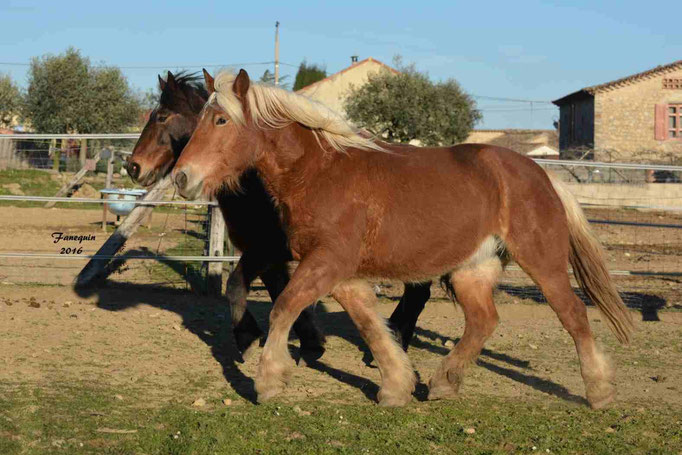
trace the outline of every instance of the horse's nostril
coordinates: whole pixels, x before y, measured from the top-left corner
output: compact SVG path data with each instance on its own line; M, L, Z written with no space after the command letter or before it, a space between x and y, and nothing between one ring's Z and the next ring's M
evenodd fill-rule
M140 165L134 162L129 162L128 167L128 172L131 177L134 181L139 177L140 171Z
M175 179L175 183L178 189L181 190L185 188L187 184L188 178L184 171L180 171L176 174Z

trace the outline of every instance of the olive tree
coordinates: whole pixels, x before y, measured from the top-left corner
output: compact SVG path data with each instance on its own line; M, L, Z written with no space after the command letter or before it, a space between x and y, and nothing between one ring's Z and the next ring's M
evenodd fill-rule
M136 124L139 120L141 101L131 89L126 79L117 67L93 67L88 58L80 55L79 51L69 47L62 55L49 55L33 58L30 66L24 113L36 131L42 133L88 133L119 132Z
M11 126L13 120L20 112L22 101L22 95L17 85L12 80L9 75L4 74L0 74L0 126L8 127Z
M439 83L431 81L426 73L418 72L413 65L404 66L398 61L399 72L397 74L388 70L370 74L368 82L360 86L352 86L344 105L348 118L356 124L391 141L407 143L416 139L425 145L431 146L453 144L463 141L481 117L474 101L453 78Z

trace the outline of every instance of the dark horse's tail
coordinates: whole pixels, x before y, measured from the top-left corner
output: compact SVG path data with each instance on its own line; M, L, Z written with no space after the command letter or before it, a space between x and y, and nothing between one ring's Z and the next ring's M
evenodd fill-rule
M606 319L611 329L619 341L624 344L629 343L631 333L634 327L631 316L619 295L610 276L606 267L603 250L599 242L590 229L589 224L578 202L565 185L554 176L548 174L554 188L561 200L565 210L568 221L570 244L569 260L576 280L585 293L599 309Z

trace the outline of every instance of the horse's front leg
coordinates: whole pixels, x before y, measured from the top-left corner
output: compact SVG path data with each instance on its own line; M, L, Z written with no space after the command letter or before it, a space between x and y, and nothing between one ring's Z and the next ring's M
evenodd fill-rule
M293 328L300 341L300 350L301 358L308 362L319 359L324 354L325 350L324 345L326 340L324 335L317 325L313 307L309 306L303 310L295 322ZM288 268L286 262L281 262L270 265L267 270L260 274L261 279L265 285L274 303L287 285L290 279Z
M258 395L258 401L263 402L275 396L283 390L288 380L289 373L293 363L287 344L290 329L302 310L326 294L342 279L344 274L333 253L325 251L317 251L305 257L300 264L282 293L278 297L270 314L270 326L267 340L263 349L255 382L255 388Z
M259 327L255 318L247 309L247 299L251 283L263 268L262 263L257 256L244 252L234 270L228 278L226 288L226 295L231 314L232 328L237 348L245 361L253 353L263 333Z

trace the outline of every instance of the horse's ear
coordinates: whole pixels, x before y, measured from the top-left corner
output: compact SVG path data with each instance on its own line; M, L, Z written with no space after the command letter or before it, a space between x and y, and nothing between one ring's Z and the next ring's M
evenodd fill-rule
M166 85L170 88L168 89L175 90L177 87L177 83L174 76L171 72L172 71L168 71L166 82Z
M249 88L250 82L248 74L244 69L240 69L238 74L234 81L233 86L233 90L236 95L242 100L244 100L246 96L247 92Z
M159 86L161 91L163 92L165 90L166 86L167 85L165 80L159 75L158 76Z
M214 83L214 78L208 73L206 69L202 69L205 81L205 85L209 95L213 94L215 90Z

